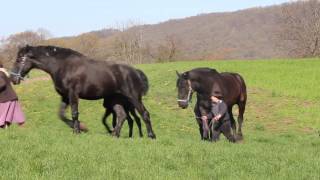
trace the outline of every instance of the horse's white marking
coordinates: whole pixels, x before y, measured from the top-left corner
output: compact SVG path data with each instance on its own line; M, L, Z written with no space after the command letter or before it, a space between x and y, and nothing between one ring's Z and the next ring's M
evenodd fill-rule
M55 47L54 50L55 53L57 51Z
M46 52L46 56L49 56L49 54L50 53Z

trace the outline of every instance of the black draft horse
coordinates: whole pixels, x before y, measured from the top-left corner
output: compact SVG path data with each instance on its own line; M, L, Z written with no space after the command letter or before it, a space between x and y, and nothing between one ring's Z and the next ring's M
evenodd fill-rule
M79 116L78 107L79 99L95 100L103 98L107 101L106 97L115 94L120 94L127 97L142 117L146 125L148 137L152 138L156 138L156 137L152 129L149 113L142 102L142 96L145 88L145 84L141 78L140 73L134 68L127 65L110 62L96 61L89 58L76 51L70 49L52 46L26 46L19 49L12 71L12 80L14 84L19 84L21 79L33 68L41 69L49 74L53 80L56 91L62 98L60 109L60 117L65 118L65 111L69 104L71 108L74 132L78 133L80 132L78 116Z
M191 100L193 92L197 92L197 101L194 110L197 122L198 122L201 139L208 139L209 133L209 128L208 123L203 123L200 117L208 114L211 108L211 103L210 98L212 94L220 94L228 106L228 111L230 115L231 119L231 123L234 134L236 133L236 126L235 121L233 117L232 110L233 105L237 104L239 108L238 123L238 130L236 139L242 139L243 136L242 131L243 115L245 111L245 107L247 98L246 86L244 80L239 74L235 73L218 73L215 69L207 68L197 68L192 70L185 72L181 74L177 72L178 104L183 109L187 108L189 103Z

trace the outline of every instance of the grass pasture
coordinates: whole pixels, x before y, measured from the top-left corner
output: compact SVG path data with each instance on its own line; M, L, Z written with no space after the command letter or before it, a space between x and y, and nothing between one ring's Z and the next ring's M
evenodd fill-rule
M0 179L162 179L320 179L320 110L320 59L307 59L305 60L216 61L178 62L170 63L141 65L137 66L147 74L150 84L150 91L144 99L145 104L150 112L153 127L158 139L139 138L136 126L134 126L134 139L128 138L128 129L126 123L122 131L121 138L117 139L106 134L101 122L103 112L102 101L80 101L80 120L86 123L89 128L89 132L78 135L74 135L57 117L59 97L55 92L51 80L42 77L47 75L36 71L31 73L31 78L38 78L15 87L27 118L27 122L24 128L13 126L6 130L0 130L1 141L0 166L1 172ZM223 137L218 143L213 143L200 141L199 132L190 107L184 110L178 108L176 101L177 92L175 88L176 78L175 70L182 72L197 67L212 67L221 72L226 71L238 72L243 76L247 84L248 98L243 130L245 138L243 142L235 144L229 144ZM146 131L143 123L144 135Z

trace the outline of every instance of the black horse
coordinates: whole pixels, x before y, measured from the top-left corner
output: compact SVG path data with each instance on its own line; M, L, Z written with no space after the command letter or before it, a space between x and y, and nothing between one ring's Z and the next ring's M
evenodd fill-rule
M102 119L102 122L109 133L120 134L120 132L115 132L115 130L121 131L120 130L122 126L122 124L117 124L117 120L118 119L127 119L129 127L129 137L132 137L133 133L133 120L131 116L131 114L134 118L139 130L139 133L140 137L144 137L143 136L141 125L141 121L135 111L135 107L129 101L126 97L120 94L116 94L105 98L105 100L103 104L106 109L105 113ZM114 131L112 131L106 121L108 116L112 114L113 115L113 119L112 124ZM120 128L118 127L116 128L117 125L121 127ZM119 122L123 123L123 121L122 120Z
M197 122L198 122L201 139L209 139L209 127L208 122L203 122L200 117L208 114L211 108L211 104L210 97L214 94L218 94L221 96L228 106L228 110L230 114L231 118L231 123L234 134L236 133L236 126L235 121L232 115L232 108L234 104L237 104L239 108L238 122L239 126L238 131L238 135L237 139L242 139L242 132L243 114L244 114L247 96L245 83L243 79L239 74L235 73L218 73L215 69L205 68L198 68L179 74L177 71L178 105L182 108L187 108L189 103L191 100L193 92L197 92L197 101L194 110Z
M53 80L56 91L61 95L62 99L60 110L60 117L64 117L65 110L69 104L71 106L72 114L72 119L74 122L74 133L80 133L78 115L79 117L78 107L79 99L95 100L107 97L113 94L120 94L127 97L142 117L146 125L148 137L152 138L156 137L152 129L149 113L142 102L142 97L146 87L140 73L134 68L127 65L110 62L95 61L85 56L80 53L70 49L51 46L28 46L28 45L18 50L17 57L12 70L12 80L14 84L19 84L21 79L33 68L41 69L49 74Z

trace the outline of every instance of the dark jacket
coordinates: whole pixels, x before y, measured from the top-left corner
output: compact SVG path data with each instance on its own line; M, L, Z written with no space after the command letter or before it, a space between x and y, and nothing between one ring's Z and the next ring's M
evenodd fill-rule
M8 102L9 101L18 100L18 98L10 83L10 79L6 76L6 74L0 71L0 103Z
M219 121L226 121L230 120L230 115L229 115L227 106L225 102L221 100L219 101L221 102L216 103L212 103L211 112L207 115L208 119L211 119L219 114L221 114L221 119L220 117Z

